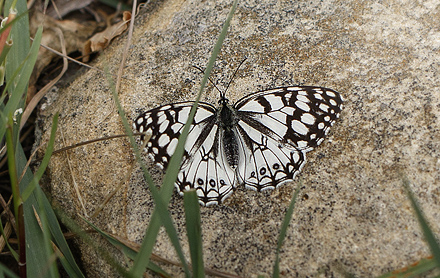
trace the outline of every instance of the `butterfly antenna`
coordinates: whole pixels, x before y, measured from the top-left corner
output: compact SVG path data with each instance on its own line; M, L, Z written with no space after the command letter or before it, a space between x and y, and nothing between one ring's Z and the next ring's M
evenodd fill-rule
M208 79L210 82L217 90L220 93L221 97L224 97L224 95L212 80L209 76ZM203 70L197 66L192 65L194 66L193 67L200 71L203 75L205 73L204 70Z
M236 75L241 66L247 59L247 57L245 57L240 63L234 73L227 85L225 91L225 93L228 89L232 81Z

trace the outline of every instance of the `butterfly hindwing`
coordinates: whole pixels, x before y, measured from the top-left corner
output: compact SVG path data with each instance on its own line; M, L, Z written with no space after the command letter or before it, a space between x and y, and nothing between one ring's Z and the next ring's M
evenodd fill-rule
M221 131L217 125L213 125L210 133L204 141L191 157L191 161L183 164L176 183L180 193L191 188L195 188L199 197L200 202L204 205L218 204L231 194L236 185L236 178L235 171L227 164L224 152L218 138Z
M240 149L243 161L239 164L238 173L241 181L249 188L259 191L263 191L268 189L272 189L287 181L292 180L301 169L305 162L305 154L288 144L282 144L276 139L260 132L243 121L239 122L240 136L242 138L241 143L247 140L251 141L250 148L242 145Z

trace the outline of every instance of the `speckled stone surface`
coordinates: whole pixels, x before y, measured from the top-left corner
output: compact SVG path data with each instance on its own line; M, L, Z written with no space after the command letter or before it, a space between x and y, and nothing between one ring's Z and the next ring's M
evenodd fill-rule
M340 92L346 100L343 112L324 143L307 156L308 161L300 175L303 185L282 250L280 268L285 277L354 275L360 277L371 277L404 267L430 254L402 186L402 173L409 177L411 186L435 232L439 233L440 190L439 75L440 58L439 1L352 1L312 0L308 1L280 1L269 4L262 1L244 1L240 2L212 75L220 88L227 84L234 70L244 57L249 58L232 82L226 94L231 101L258 90L291 85L314 85L332 88ZM165 103L194 99L202 76L193 66L205 67L230 7L230 1L176 1L152 4L137 18L133 43L129 51L119 96L129 118L133 119L143 111ZM133 154L126 139L116 139L80 147L52 159L44 187L70 215L87 215L99 228L139 243L143 237L154 205L137 164L132 170ZM206 267L246 277L254 277L259 274L271 275L277 239L281 223L292 196L297 180L271 192L259 193L241 188L232 194L223 205L201 209L205 263ZM65 144L59 131L56 148L100 137L124 133L104 75L94 70L83 72L68 88L49 95L40 112L39 124L44 142L49 136L51 118L55 111L61 111L60 124ZM109 278L118 276L89 248L80 245L85 267L90 278L105 273ZM126 36L116 41L102 53L94 66L102 69L106 66L116 74ZM187 252L182 198L174 193L170 210ZM154 253L177 262L176 256L165 232L161 230ZM127 174L129 179L94 219L89 217ZM210 85L203 100L216 104L218 93ZM150 164L155 181L160 182L163 172ZM177 268L160 265L174 276L182 275ZM84 206L80 203L74 184L78 187Z

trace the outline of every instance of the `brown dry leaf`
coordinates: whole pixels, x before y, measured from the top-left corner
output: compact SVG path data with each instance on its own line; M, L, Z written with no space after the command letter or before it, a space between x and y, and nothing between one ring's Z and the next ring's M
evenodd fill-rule
M112 39L118 36L124 32L128 28L128 24L131 18L131 13L127 11L123 11L122 21L112 25L109 25L105 30L101 32L96 34L85 43L82 53L84 57L82 62L87 62L89 58L89 54L92 52L96 52L102 50L107 47Z
M72 20L56 20L50 17L46 16L42 13L38 11L34 11L30 17L30 30L33 37L38 27L42 24L44 29L41 44L45 45L60 52L61 52L61 47L59 37L54 29L59 29L62 31L65 41L65 46L68 54L77 51L82 51L84 44L87 40L95 31L99 26L99 24L93 21L88 21L83 23L79 23ZM32 98L36 90L34 85L39 76L43 71L44 68L51 63L53 59L58 58L58 55L42 47L40 47L37 60L29 84L30 84L28 92L28 101Z

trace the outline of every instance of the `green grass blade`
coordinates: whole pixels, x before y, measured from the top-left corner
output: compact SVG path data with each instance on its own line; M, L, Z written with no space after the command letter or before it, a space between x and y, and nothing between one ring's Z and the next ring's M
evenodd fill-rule
M45 248L44 252L48 255L48 259L45 265L40 266L45 273L45 277L50 277L55 278L59 277L59 274L55 258L56 258L51 242L51 235L50 230L48 226L47 216L44 209L42 205L42 200L44 193L41 191L36 191L36 198L39 205L39 212L36 208L34 212L38 213L40 223L40 227L42 230L42 235L43 245Z
M11 95L6 107L5 111L8 112L13 111L17 108L19 103L22 98L27 92L28 82L32 73L38 54L39 49L42 36L43 29L41 26L37 31L35 37L28 55L23 61L25 61L20 73L16 78L16 82L15 87L11 88ZM9 63L9 58L11 57L11 53L14 48L13 46L9 52L8 58L8 62L6 66L6 73L8 73ZM14 86L13 80L8 80L8 84L13 84ZM10 74L15 76L15 71ZM16 42L14 40L14 47ZM19 68L20 64L16 67Z
M14 144L13 125L12 115L8 115L7 129L6 134L6 145L8 149L7 153L7 157L8 169L13 198L14 212L16 219L18 219L18 208L21 204L21 198L19 189L18 184L18 175L16 163L15 150L16 148Z
M113 245L122 251L128 258L133 259L136 257L137 252L124 244L117 239L110 235L106 233L100 229L92 223L82 217L84 221L88 223L91 227L101 234L104 237ZM171 277L170 275L158 266L152 262L150 261L148 268L153 271L160 275L162 276L160 277Z
M69 277L85 277L84 275L76 263L76 262L66 241L56 216L48 200L41 190L39 186L35 190L42 193L41 202L40 204L43 208L45 212L47 218L48 226L54 242L57 247L63 255L63 259L61 262L64 268L69 275Z
M19 278L20 277L13 272L14 271L9 270L6 266L1 263L0 264L0 277L17 278Z
M156 237L159 231L161 225L160 218L160 209L154 209L151 219L147 228L146 235L156 235L154 236L145 236L140 250L135 261L134 267L132 268L131 273L134 277L140 277L149 264L149 259L151 255L152 250L156 242ZM153 181L145 165L142 160L141 156L140 151L133 136L133 134L131 130L119 101L111 76L107 74L107 78L110 85L117 108L126 133L128 136L131 145L135 154L136 159L140 165L143 171L144 177L147 182L147 184L151 191L153 196L153 198L158 195L156 186ZM136 264L136 261L140 261L140 263Z
M406 278L427 277L431 277L429 276L424 276L430 273L432 273L431 271L437 267L437 264L434 259L431 259L425 258L423 259L422 259L418 262L410 265L399 270L395 270L386 274L380 276L377 278Z
M150 176L140 156L140 153L134 140L131 130L121 106L112 81L109 75L107 75L108 81L110 85L116 105L125 129L126 133L129 134L130 141L132 145L139 163L144 171L144 175L154 200L155 200L156 206L150 221L149 227L154 220L161 220L178 255L187 277L190 277L190 273L189 268L184 256L178 237L176 229L175 229L166 205L169 201L169 199L165 201L152 181ZM136 269L139 273L132 271L131 274L135 277L140 277L149 263L150 252L147 259L143 258L147 263L143 269ZM145 239L148 243L148 247L152 249L154 245L156 237L145 237ZM159 221L153 225L154 232L157 236L160 227ZM142 257L142 247L136 258ZM154 219L158 217L160 219Z
M19 190L17 182L13 177L16 173L15 169L22 169L23 163L26 164L26 158L14 155L14 151L18 149L18 152L22 151L21 145L18 143L15 148L11 143L12 138L11 133L12 128L7 131L8 155L8 160L9 170L11 174L11 184L13 189L14 199L14 205L19 205L19 210L15 209L19 231L19 239L23 238L23 247L21 244L21 239L19 245L20 253L19 257L20 257L19 263L23 265L28 266L25 259L26 254L26 260L29 256L26 249L29 249L29 241L27 237L29 233L27 224L29 219L36 218L35 214L38 210L37 205L32 205L32 214L28 207L27 214L22 207L22 199L19 192L25 187L21 185ZM36 220L41 220L40 224L38 233L41 243L39 244L43 249L37 251L41 253L41 257L44 263L39 265L39 272L43 274L46 277L57 277L57 271L50 241L50 234L47 228L47 223L45 215L40 214L40 218ZM20 268L20 275L24 275L24 271ZM12 125L12 114L10 117L10 125ZM24 248L25 253L22 252L22 247ZM20 211L24 213L20 215ZM27 266L25 270L29 270ZM15 186L18 189L14 190Z
M6 44L3 49L3 50L0 54L0 65L3 65L4 62L10 49L11 49L11 46L8 44ZM2 77L0 81L3 82L4 76L4 74L6 73L2 72ZM3 85L2 83L1 85Z
M297 187L296 188L288 209L285 215L284 220L281 227L277 245L276 252L276 256L274 265L273 269L273 273L272 277L277 278L278 278L280 274L279 265L279 255L289 224L291 220L297 197L299 193L299 189L301 188L302 184L301 180L300 180Z
M18 246L18 259L19 270L20 276L26 276L26 236L24 216L23 207L23 203L21 197L19 187L18 172L21 168L17 165L20 158L16 157L16 153L19 152L17 149L21 149L21 145L16 146L13 131L13 120L12 115L10 112L7 119L8 121L6 132L7 160L9 176L10 178L10 185L12 190L14 213L17 230Z
M403 179L403 185L406 190L408 197L410 200L417 217L425 238L428 244L435 261L438 267L440 268L440 247L437 240L425 217L419 205L410 188L410 183L405 176Z
M98 244L95 239L91 237L74 221L62 210L54 206L53 210L56 214L58 218L68 229L74 233L86 244L92 247L103 260L111 266L123 277L135 277L128 273L124 267L122 267L112 255Z
M30 45L29 18L27 14L21 18L14 23L11 29L10 33L10 37L13 41L13 45L8 56L7 62L6 73L7 78L9 79L13 86L11 91L14 91L16 85L19 85L18 81L18 77L13 80L9 78L16 70L19 66L26 58L28 54L30 49ZM27 4L25 0L20 0L16 2L15 7L18 15L27 12ZM7 0L5 4L4 13L5 15L9 13L10 8L14 0ZM29 78L21 80L26 80L25 82L26 87ZM40 44L38 40L38 46Z
M186 227L191 258L192 265L193 277L200 278L204 278L203 246L202 239L201 221L200 216L200 205L198 201L198 197L195 190L189 190L184 193L184 204L186 223Z
M8 27L12 26L19 20L25 16L27 16L29 12L29 10L26 10L17 16L11 21L4 25L3 28L0 29L0 34L2 34ZM25 38L22 39L26 40ZM27 51L29 48L28 46Z
M12 53L15 45L15 42L8 55L6 66L7 81L6 86L12 86L11 93L8 101L3 110L4 115L12 114L19 108L24 105L23 97L26 93L29 79L36 61L42 35L42 28L39 28L35 36L35 38L28 56L25 57L22 63L17 65L13 72L11 72L11 67L10 57L13 57ZM0 123L0 138L3 138L5 131L5 125ZM15 79L17 83L15 87L14 85ZM11 80L11 75L14 77ZM20 126L19 122L17 126Z
M47 253L43 233L35 217L33 208L39 211L38 203L34 194L32 194L23 204L25 228L26 244L26 259L27 277L45 277L47 271L41 267L45 266L50 259L50 254ZM25 168L27 161L26 157L20 144L18 144L16 152L18 172L22 172ZM22 193L25 189L25 185L29 184L33 180L33 175L30 169L26 169L25 175L23 177L20 184L20 190Z
M69 275L69 277L85 277L76 263L62 232L55 214L51 206L46 197L39 187L38 182L46 168L49 162L53 150L58 120L58 113L56 113L53 119L51 134L45 155L36 174L34 176L31 182L24 191L23 198L25 200L30 196L36 193L41 196L38 198L39 204L39 208L43 210L40 214L44 214L47 219L48 228L55 244L63 256L60 260L64 268Z
M137 252L130 248L102 230L96 226L94 224L83 217L81 217L86 223L99 233L104 237L113 245L122 251L125 255L131 259L135 259L134 258L137 253Z
M136 259L131 272L140 277L146 267L150 258L160 226L160 221L155 218L160 217L156 207L152 215L151 220L146 232L139 254ZM180 137L174 154L171 159L166 173L164 179L163 185L161 189L161 194L164 200L168 203L173 192L175 182L180 166L181 159L183 155L183 150L185 142L189 129L189 124L186 124ZM205 87L217 56L223 43L225 37L231 20L237 6L237 0L235 0L228 16L223 26L223 27L208 63L195 103L189 115L188 123L192 122L198 102Z
M20 187L20 192L31 192L24 202L25 222L26 230L27 254L28 277L44 277L45 273L41 267L45 265L50 258L51 254L47 252L46 245L44 245L44 236L35 218L33 208L40 212L46 219L48 228L55 243L65 257L65 260L61 260L66 271L73 269L73 271L68 272L70 277L85 277L77 265L69 248L66 242L56 217L49 202L39 186L30 170L26 168L26 172L21 182ZM53 148L53 139L55 135L57 123L57 117L54 117L51 134L51 138L48 145L48 150L45 155L45 159L49 157L50 153ZM19 166L22 171L26 164L26 159L20 145ZM30 184L36 185L34 190L27 190ZM37 198L36 192L41 196ZM68 265L64 264L68 261Z
M28 198L35 188L45 171L49 163L53 150L56 133L58 121L58 117L59 115L57 112L54 116L52 126L49 142L47 146L46 152L38 170L37 171L34 175L34 177L32 181L29 185L26 186L26 188L22 194L22 198L24 202L27 198Z

